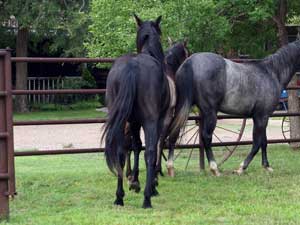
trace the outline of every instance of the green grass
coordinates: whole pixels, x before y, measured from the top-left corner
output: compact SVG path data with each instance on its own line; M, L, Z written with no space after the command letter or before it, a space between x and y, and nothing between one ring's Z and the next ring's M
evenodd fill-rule
M99 107L99 102L94 100L90 100L85 102L80 102L68 105L63 105L45 104L33 107L32 111L27 113L14 113L14 121L33 120L49 120L70 119L74 119L97 118L102 118L106 116L106 113L101 112L96 110L97 107Z
M239 148L237 154L228 161L222 168L223 175L219 177L214 177L208 172L199 173L197 167L198 163L196 151L195 156L191 161L187 171L183 170L187 161L187 153L183 154L175 161L176 171L176 178L165 177L161 178L158 190L161 195L152 199L153 209L145 210L141 208L143 197L142 192L138 194L128 191L128 186L125 181L125 207L117 207L112 204L116 187L116 178L108 171L102 154L93 154L58 156L43 156L16 158L17 191L18 195L11 203L11 216L8 224L120 224L239 224L300 224L300 152L290 150L287 145L274 145L269 147L269 159L274 169L274 173L270 174L263 170L260 165L260 153L255 159L250 166L246 174L238 176L231 173L245 157L250 147ZM144 162L142 162L140 178L143 187L145 183L145 171ZM222 153L216 151L217 155Z
M26 120L24 121L33 120L49 120L70 119L75 119L96 118L100 118L105 117L106 114L102 112L96 111L94 107L93 109L79 109L75 110L69 109L57 111L40 111L25 113L15 113L14 116L14 121L21 121Z

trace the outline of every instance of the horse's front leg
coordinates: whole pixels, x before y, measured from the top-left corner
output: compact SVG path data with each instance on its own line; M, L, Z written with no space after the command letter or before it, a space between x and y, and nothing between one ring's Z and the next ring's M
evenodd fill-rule
M246 158L240 165L239 169L234 171L235 172L239 175L241 175L247 168L259 150L260 147L262 147L262 153L263 165L268 171L272 171L272 169L269 165L267 158L266 151L267 145L266 132L266 128L268 121L268 117L266 116L257 116L253 118L254 125L253 128L253 143L252 148L250 152Z

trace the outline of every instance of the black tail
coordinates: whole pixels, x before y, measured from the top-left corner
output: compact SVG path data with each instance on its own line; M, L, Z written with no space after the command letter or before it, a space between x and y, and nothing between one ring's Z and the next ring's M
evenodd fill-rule
M124 130L126 122L131 114L135 98L136 92L136 75L138 71L138 67L134 61L130 61L120 75L121 78L119 84L117 95L113 101L108 113L108 118L106 123L104 132L102 138L102 140L106 134L105 141L105 151L106 161L109 168L114 174L122 174L122 169L120 164L120 160L118 155L118 151L124 151L124 147L116 144L123 139L124 135ZM125 154L125 152L121 152L119 153ZM107 96L108 98L111 96Z
M179 69L176 74L176 81L177 99L174 118L170 127L170 132L169 136L171 137L177 134L179 131L184 125L188 118L191 106L192 106L193 100L193 72L191 66L191 64L186 61Z

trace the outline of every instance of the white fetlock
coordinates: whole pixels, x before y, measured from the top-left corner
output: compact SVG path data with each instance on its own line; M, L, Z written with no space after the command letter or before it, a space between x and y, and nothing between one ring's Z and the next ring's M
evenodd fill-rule
M235 170L234 169L234 173L236 173L238 175L242 175L244 171L244 170L241 166L239 169Z
M266 171L270 172L270 173L274 172L274 171L272 167L264 167Z
M173 177L175 176L174 166L173 162L168 161L167 164L167 166L168 176Z
M244 168L244 163L243 161L240 165L239 169L235 170L234 169L234 173L238 174L239 175L243 174L244 171L243 166Z
M171 168L170 166L168 169L167 167L168 175L168 176L173 177L175 177L175 172L173 167Z
M221 174L218 169L217 164L215 161L211 161L213 162L210 162L210 169L212 173L216 176L220 176Z

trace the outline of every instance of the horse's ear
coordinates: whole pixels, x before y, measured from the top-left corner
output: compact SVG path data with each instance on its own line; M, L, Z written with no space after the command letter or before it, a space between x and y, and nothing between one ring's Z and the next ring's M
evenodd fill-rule
M186 47L187 47L188 42L188 38L184 38L183 43L185 48Z
M162 16L160 16L156 19L155 24L158 26L158 28L161 22Z
M140 27L142 25L143 21L134 13L133 15L136 21L137 26Z
M170 48L173 44L173 40L171 39L172 38L168 36L168 43Z

